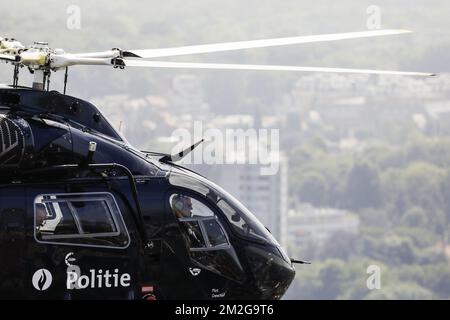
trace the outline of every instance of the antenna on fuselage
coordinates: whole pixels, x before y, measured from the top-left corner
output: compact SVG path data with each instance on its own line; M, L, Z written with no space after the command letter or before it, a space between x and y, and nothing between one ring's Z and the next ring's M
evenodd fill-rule
M201 140L197 142L189 147L180 152L173 155L167 155L163 156L160 160L162 162L174 162L182 160L182 159L190 153L199 145L205 140L203 139L201 139Z
M65 70L64 82L64 86L63 93L66 94L67 83L68 77L68 67L66 67Z

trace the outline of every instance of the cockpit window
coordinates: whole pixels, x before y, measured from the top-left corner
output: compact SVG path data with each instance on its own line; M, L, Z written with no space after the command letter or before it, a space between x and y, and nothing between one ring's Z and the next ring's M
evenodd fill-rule
M278 242L257 218L242 204L236 199L220 187L208 180L200 176L189 176L175 171L170 174L169 180L172 185L182 187L199 192L215 203L224 214L235 232L239 235L254 240L268 242L279 246Z
M208 241L212 247L216 247L228 245L228 242L223 229L222 228L217 219L210 219L204 221L203 225L205 229L208 240Z
M197 200L185 195L181 194L174 194L171 198L171 206L174 213L178 218L201 217L213 217L214 213L205 205Z
M35 211L35 237L38 242L60 244L86 246L96 246L118 248L123 248L127 247L130 241L128 233L121 214L113 195L109 193L80 193L76 194L52 194L37 196L34 203Z
M200 225L201 224L197 221L181 221L182 230L188 237L188 244L189 248L194 249L199 249L206 248L207 246Z
M173 194L170 198L170 204L174 215L178 219L187 244L191 251L213 250L217 250L229 248L229 242L225 232L217 217L211 209L199 201L186 195L180 194Z
M243 236L255 238L261 240L265 240L265 234L259 234L257 230L261 229L254 225L253 221L249 218L243 215L238 213L235 209L228 204L226 200L220 199L217 204L224 213L236 232Z

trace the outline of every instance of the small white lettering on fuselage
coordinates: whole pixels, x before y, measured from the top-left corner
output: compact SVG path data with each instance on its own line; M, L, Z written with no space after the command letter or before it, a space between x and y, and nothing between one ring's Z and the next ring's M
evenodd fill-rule
M103 271L102 269L97 270L95 269L90 269L88 274L84 275L80 273L74 271L68 270L67 275L66 287L70 290L75 289L98 288L110 288L125 287L129 287L131 278L130 274L126 273L120 274L118 269L114 269L114 271L107 270Z

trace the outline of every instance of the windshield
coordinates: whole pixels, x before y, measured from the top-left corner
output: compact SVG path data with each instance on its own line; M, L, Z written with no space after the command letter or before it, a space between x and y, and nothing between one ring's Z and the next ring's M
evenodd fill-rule
M200 193L215 203L224 214L235 232L239 235L254 240L258 240L271 243L275 245L279 246L278 242L259 220L241 203L231 195L220 187L208 180L200 176L192 177L172 170L168 181L173 185L190 189Z

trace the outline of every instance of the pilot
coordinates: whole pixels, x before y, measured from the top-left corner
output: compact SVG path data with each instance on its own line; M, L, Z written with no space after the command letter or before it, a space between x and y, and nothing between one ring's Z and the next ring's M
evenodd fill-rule
M192 217L192 209L193 211L192 201L190 197L182 195L175 195L172 200L172 208L174 213L177 218L185 218Z
M189 218L193 216L193 207L191 198L183 195L177 194L172 199L172 209L175 215L178 219L183 218ZM186 222L182 222L181 225L182 230L184 230L187 236L186 240L190 248L202 247L203 243L201 234L198 234L199 231L194 228L192 224Z
M46 209L44 205L38 205L40 204L36 205L36 226L39 227L43 226L45 222L47 217L47 213Z

